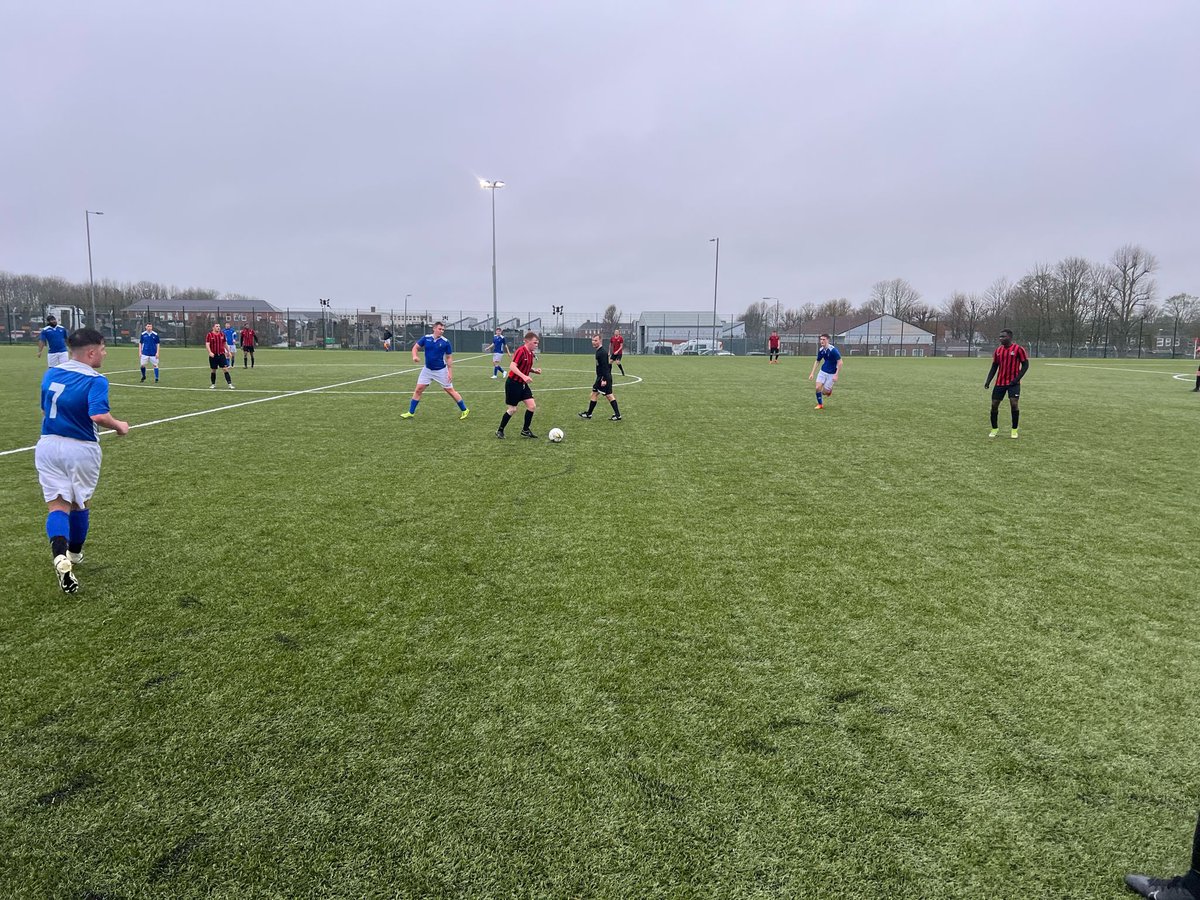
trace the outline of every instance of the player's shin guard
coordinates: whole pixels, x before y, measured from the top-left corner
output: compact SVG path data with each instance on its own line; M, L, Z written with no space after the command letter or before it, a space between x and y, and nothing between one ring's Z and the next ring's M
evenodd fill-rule
M990 420L992 428L998 428L998 410L996 407L992 407L990 414Z
M68 549L73 553L81 553L88 532L90 516L90 510L86 509L72 510L69 514L69 532Z
M620 414L617 402L615 398L610 402L611 406L615 415L619 416Z
M212 370L210 373L210 383L215 386L216 378L216 371Z
M1012 428L1014 431L1018 428L1019 416L1019 409L1014 408L1011 412Z
M231 375L229 371L225 371L224 375L226 382L231 384Z
M587 411L587 415L591 416L597 404L597 401L591 400L588 407Z
M508 423L511 419L511 414L506 411L503 415L500 423L499 430L501 432L503 432Z
M67 512L56 510L48 513L46 521L46 532L52 548L52 557L57 557L65 554L68 549L68 537L70 529L70 520Z
M146 370L145 366L141 366L143 367L140 367L140 372L142 379L144 379L146 375Z
M534 415L534 411L527 409L525 413L524 420L524 430L530 430L532 420Z

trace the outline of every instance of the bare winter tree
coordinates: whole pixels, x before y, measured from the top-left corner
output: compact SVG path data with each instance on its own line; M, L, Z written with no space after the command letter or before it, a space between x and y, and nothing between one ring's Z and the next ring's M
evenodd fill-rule
M890 315L900 319L907 319L910 315L911 309L920 301L920 294L905 279L898 278L888 281L877 282L873 287L868 305L873 313L879 315Z
M757 342L765 339L769 327L769 318L774 317L774 305L769 306L765 301L759 301L751 304L741 315L741 319L744 325L746 336L752 342Z
M852 312L852 306L849 300L845 298L838 298L825 301L816 308L816 315L832 317L849 317Z
M1089 261L1081 257L1069 257L1062 260L1055 266L1054 277L1055 305L1064 321L1068 346L1068 357L1074 357L1077 334L1083 331L1083 325L1087 311L1089 291L1093 268Z
M1135 324L1145 314L1145 310L1153 299L1156 287L1153 275L1158 265L1156 258L1140 246L1127 244L1115 251L1110 261L1108 272L1113 318L1113 329L1119 356L1127 355L1130 340Z
M1197 312L1197 297L1185 293L1181 293L1168 298L1164 302L1164 308L1173 321L1172 330L1171 359L1175 358L1180 323L1188 323Z
M606 337L610 337L616 328L618 328L621 320L621 313L615 304L609 304L605 310L602 320L602 327L603 333Z

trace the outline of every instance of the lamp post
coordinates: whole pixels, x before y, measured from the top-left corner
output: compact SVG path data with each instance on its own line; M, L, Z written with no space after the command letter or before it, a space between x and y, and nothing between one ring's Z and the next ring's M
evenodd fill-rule
M321 306L322 316L322 320L323 342L322 349L328 349L328 333L327 326L326 311L330 306L331 302L331 298L319 298L319 302Z
M713 319L713 348L715 353L717 347L717 299L718 285L719 263L719 251L720 241L719 237L715 237L709 240L715 243L714 280L714 296Z
M404 316L403 320L404 332L404 337L402 341L403 346L407 347L408 304L411 294L406 294L404 302Z
M493 305L493 327L499 327L497 299L497 275L496 252L496 225L495 200L496 190L505 187L505 181L480 179L480 187L491 191L492 231L492 271Z
M87 236L87 242L91 307L91 318L89 324L91 328L96 328L97 324L96 319L95 296L92 257L90 241L90 215L102 215L105 213L98 211L85 210L85 228Z

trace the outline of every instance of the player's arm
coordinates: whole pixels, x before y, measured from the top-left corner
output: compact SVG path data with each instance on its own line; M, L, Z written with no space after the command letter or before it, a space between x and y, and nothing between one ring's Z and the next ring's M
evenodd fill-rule
M38 348L36 355L39 359L42 351L47 345L45 339L39 335Z
M999 363L994 359L988 375L985 381L984 387L986 388L990 387L991 382L998 371Z
M1022 361L1020 370L1013 383L1020 383L1020 382L1028 370L1030 365L1027 355Z
M808 377L808 380L813 380L819 364L820 360L819 359L814 361L812 368Z
M839 356L836 365L834 376L834 380L836 381L840 375L841 370L843 365L843 358Z
M420 345L420 340L419 340L413 344L412 351L412 359L413 363L419 363L418 349Z
M448 379L452 381L453 356L451 352L445 355L445 359Z
M124 435L128 433L129 429L129 425L127 422L117 419L109 413L95 414L90 417L93 422L102 427L111 429L119 435Z

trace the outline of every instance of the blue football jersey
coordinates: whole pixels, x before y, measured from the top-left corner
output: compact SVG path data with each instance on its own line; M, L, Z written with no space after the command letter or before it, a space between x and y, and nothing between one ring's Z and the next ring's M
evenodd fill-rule
M493 336L493 353L497 354L501 354L505 352L506 338L502 335Z
M830 344L826 347L817 351L817 360L822 362L821 371L828 373L836 373L837 369L837 363L841 358L841 354L834 345Z
M60 325L54 326L47 326L42 329L39 334L39 340L43 342L47 345L47 352L52 353L58 353L67 352L68 348L67 343L68 334L64 326Z
M160 336L155 332L143 332L139 338L141 355L150 357L157 356L160 340Z
M234 349L236 346L236 341L237 331L233 328L225 328L223 331L228 349Z
M90 416L109 413L109 382L105 377L89 366L76 360L70 360L60 365L48 369L43 377L41 389L41 404L43 413L42 434L66 437L84 441L98 442L98 429Z
M438 370L446 368L445 356L452 355L452 345L445 337L436 338L431 334L421 337L416 344L424 349L425 357L425 367L431 370Z

